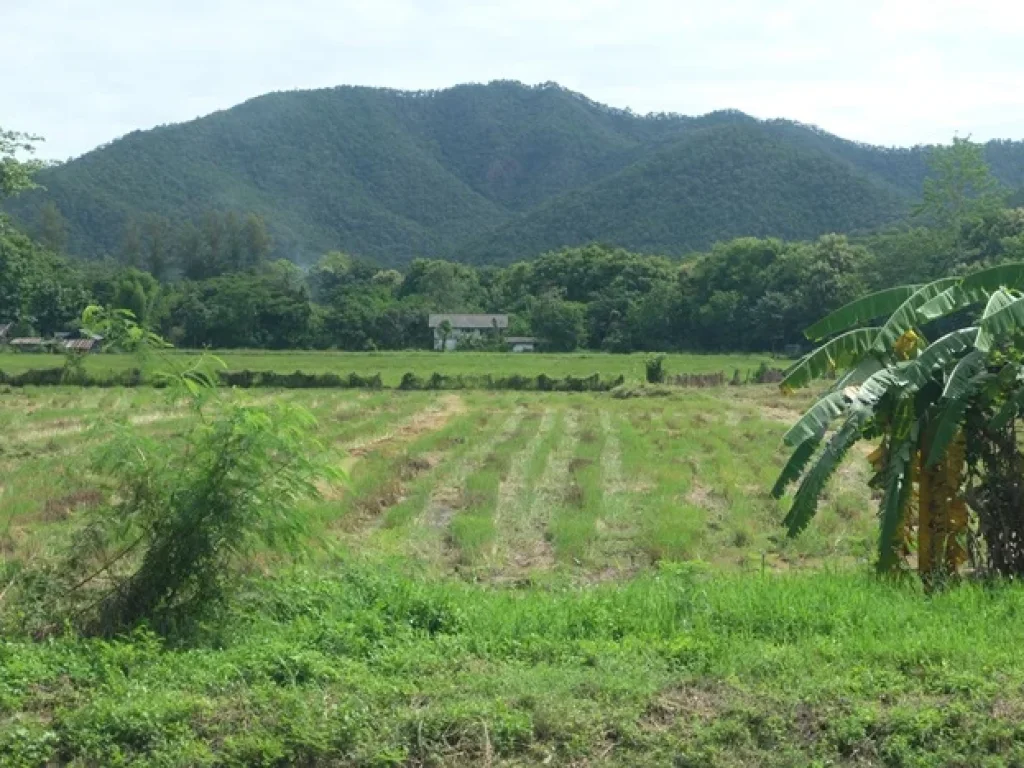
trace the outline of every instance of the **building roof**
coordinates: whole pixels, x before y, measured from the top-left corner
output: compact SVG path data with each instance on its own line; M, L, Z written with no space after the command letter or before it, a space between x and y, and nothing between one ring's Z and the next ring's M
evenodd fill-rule
M513 344L530 344L537 343L537 337L526 337L510 336L505 339L506 343Z
M24 337L12 339L9 343L13 346L27 346L42 345L45 343L43 338L39 337Z
M65 341L63 346L66 350L85 351L91 351L97 343L96 339L88 338L90 339L78 339Z
M446 319L454 329L477 329L508 328L508 315L502 314L430 314L428 320L429 328L438 328Z

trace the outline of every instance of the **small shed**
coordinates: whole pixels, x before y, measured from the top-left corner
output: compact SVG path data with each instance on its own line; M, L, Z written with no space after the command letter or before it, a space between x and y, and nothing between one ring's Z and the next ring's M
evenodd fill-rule
M455 350L461 340L471 336L481 336L490 331L499 333L508 327L508 315L500 314L431 314L428 318L428 326L433 330L435 350Z
M538 341L535 337L518 337L512 336L505 339L510 351L514 353L529 352L534 352L536 348Z
M9 342L11 348L23 352L36 353L45 351L49 345L47 341L40 337L21 337L13 339Z
M63 343L63 348L68 351L73 351L85 354L99 351L100 348L98 339L94 338L83 338L79 339L72 339L68 340Z

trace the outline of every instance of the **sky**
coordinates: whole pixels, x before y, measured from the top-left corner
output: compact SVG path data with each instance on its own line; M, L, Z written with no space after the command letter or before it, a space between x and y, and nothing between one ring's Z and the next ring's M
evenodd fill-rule
M1008 0L710 0L163 0L0 0L0 127L44 135L40 157L66 160L134 130L193 119L267 92L351 84L418 90L505 78L531 83L554 81L604 103L642 113L665 111L693 115L731 107L759 117L784 117L816 125L847 138L886 146L946 142L953 136L1024 139L1024 2Z

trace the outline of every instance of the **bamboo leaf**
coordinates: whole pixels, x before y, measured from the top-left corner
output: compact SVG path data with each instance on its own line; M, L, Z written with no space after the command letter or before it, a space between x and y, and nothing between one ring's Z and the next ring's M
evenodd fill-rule
M813 380L822 376L833 368L844 368L854 364L870 347L879 328L865 328L847 332L826 343L803 358L790 369L780 386L785 391L805 386Z
M1024 326L1024 298L1015 299L1004 291L1000 290L993 294L986 308L981 324L981 329L976 344L978 349L986 352L990 350L993 342L997 337L1008 334Z
M783 438L784 444L792 446L798 446L817 435L823 435L831 423L846 410L848 399L842 392L834 392L823 397L814 404L790 429Z
M894 344L903 334L912 329L920 323L918 309L950 287L956 284L961 278L942 278L923 286L916 286L916 290L901 304L894 311L880 330L874 344L875 350L881 352L889 352Z
M908 285L882 290L862 297L841 307L805 330L806 337L813 341L817 341L879 317L890 315L922 286L916 285Z

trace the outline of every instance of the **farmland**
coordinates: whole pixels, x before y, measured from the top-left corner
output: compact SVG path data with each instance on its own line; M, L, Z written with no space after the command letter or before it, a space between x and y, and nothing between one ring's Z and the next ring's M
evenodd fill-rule
M771 386L680 390L665 397L620 399L607 394L267 390L226 394L257 404L272 399L302 403L317 417L319 439L332 449L348 480L321 484L321 498L294 509L309 521L317 546L298 564L262 552L227 617L187 643L169 644L143 631L119 641L86 640L66 634L42 643L11 638L0 649L0 751L11 765L294 765L1002 765L1023 761L1024 673L1016 662L1024 593L1012 588L963 588L925 598L914 585L879 582L867 575L876 528L863 454L853 455L832 484L814 526L799 539L787 540L778 526L786 508L766 493L783 460L778 439L809 399L782 397ZM4 562L31 563L64 546L78 514L106 497L87 460L103 423L120 417L161 441L178 441L186 411L158 390L23 388L0 394L0 514ZM620 360L636 380L639 357L571 358L579 373L608 372L605 362ZM482 355L450 355L444 363L479 367L493 362ZM706 357L707 370L726 370L741 363ZM393 374L413 368L408 356Z
M531 377L539 375L583 377L598 373L607 378L623 376L628 380L643 379L645 355L592 353L552 354L471 353L443 354L419 350L384 352L284 351L226 350L215 353L227 369L260 371L350 374L369 376L380 374L385 386L396 386L407 372L425 378L436 372L452 376L461 375L475 376L490 375L497 377L515 374ZM744 374L762 363L785 365L787 361L773 361L768 355L724 355L668 354L665 364L671 373L709 373L724 372L731 376L737 368ZM60 355L0 353L0 371L15 374L31 369L58 368L64 363ZM85 362L86 371L93 374L125 371L138 364L131 356L108 354L90 355ZM175 351L169 357L183 363L198 356L199 352Z

